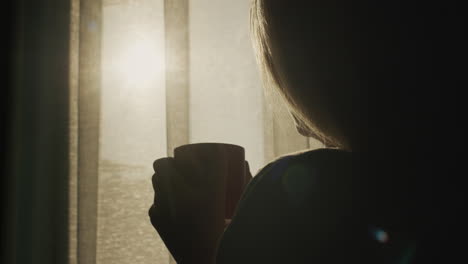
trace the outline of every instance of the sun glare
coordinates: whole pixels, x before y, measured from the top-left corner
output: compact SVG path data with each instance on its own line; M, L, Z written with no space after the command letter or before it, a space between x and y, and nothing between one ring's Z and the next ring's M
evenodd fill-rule
M124 46L122 52L118 54L118 58L116 62L116 72L123 81L133 86L144 86L152 83L158 75L160 75L163 68L163 62L164 58L162 54L157 54L158 47L154 46L150 40L137 40L139 41L131 42Z

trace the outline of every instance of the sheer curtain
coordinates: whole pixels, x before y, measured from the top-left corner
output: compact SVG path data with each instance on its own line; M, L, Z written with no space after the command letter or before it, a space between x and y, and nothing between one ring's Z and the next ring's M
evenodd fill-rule
M285 108L274 98L264 96L249 37L249 0L102 0L72 0L71 45L71 127L70 154L71 160L70 179L70 263L90 264L151 263L171 263L170 255L148 220L147 211L153 200L151 183L152 161L158 158L172 155L173 148L181 144L203 142L222 142L242 145L246 150L246 157L254 174L268 161L280 155L302 149L320 147L319 143L298 135Z

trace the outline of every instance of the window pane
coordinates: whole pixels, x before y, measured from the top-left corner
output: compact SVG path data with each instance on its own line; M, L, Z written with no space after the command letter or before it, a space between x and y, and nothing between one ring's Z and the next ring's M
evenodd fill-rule
M164 31L163 0L154 0L124 1L104 1L103 14L102 49L102 85L99 186L97 260L99 264L158 263L169 263L169 255L167 250L150 223L147 212L154 198L150 179L152 174L152 161L166 155L166 135L164 74L162 66L164 62Z
M246 149L246 159L250 162L252 172L255 173L264 163L263 113L261 84L249 37L249 0L191 0L190 5L190 138L191 143L204 142L223 142L241 145Z
M153 200L153 192L150 179L152 174L152 162L156 159L167 155L165 84L164 61L165 57L164 0L104 0L102 38L102 91L100 137L100 152L97 259L99 264L140 263L169 263L169 253L148 220L147 211ZM190 0L189 5L189 135L190 143L207 142L221 142L242 145L246 150L246 157L254 174L266 163L265 145L273 145L272 139L266 137L263 92L249 37L249 0ZM291 130L291 120L287 119L287 127Z

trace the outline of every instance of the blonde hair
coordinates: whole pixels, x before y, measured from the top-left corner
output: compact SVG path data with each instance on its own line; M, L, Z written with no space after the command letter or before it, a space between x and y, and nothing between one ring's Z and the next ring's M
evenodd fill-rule
M317 125L307 116L301 108L294 100L289 91L290 87L285 83L283 74L275 64L273 59L272 44L273 41L271 35L272 29L267 18L270 14L267 14L268 10L265 6L265 1L259 0L252 0L250 12L250 21L251 37L257 62L259 66L264 85L264 93L278 93L283 99L290 111L301 125L306 127L310 132L310 136L320 141L327 146L338 147L342 147L341 143L335 139L321 131Z

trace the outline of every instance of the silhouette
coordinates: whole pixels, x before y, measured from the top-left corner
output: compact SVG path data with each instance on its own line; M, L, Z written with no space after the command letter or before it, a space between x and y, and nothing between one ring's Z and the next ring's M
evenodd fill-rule
M463 157L460 150L463 133L461 122L460 87L467 87L462 66L466 58L462 8L455 2L432 3L411 1L309 1L301 0L283 1L253 0L251 11L252 38L266 89L277 89L283 96L301 134L321 140L328 148L287 155L267 164L248 185L237 207L236 213L218 243L216 255L198 259L179 257L180 263L362 263L463 263L463 244L456 240L465 236L463 212L465 207L465 197L459 169ZM156 203L150 213L152 219L161 218L163 213ZM165 228L155 225L160 234ZM160 177L156 168L155 182Z

